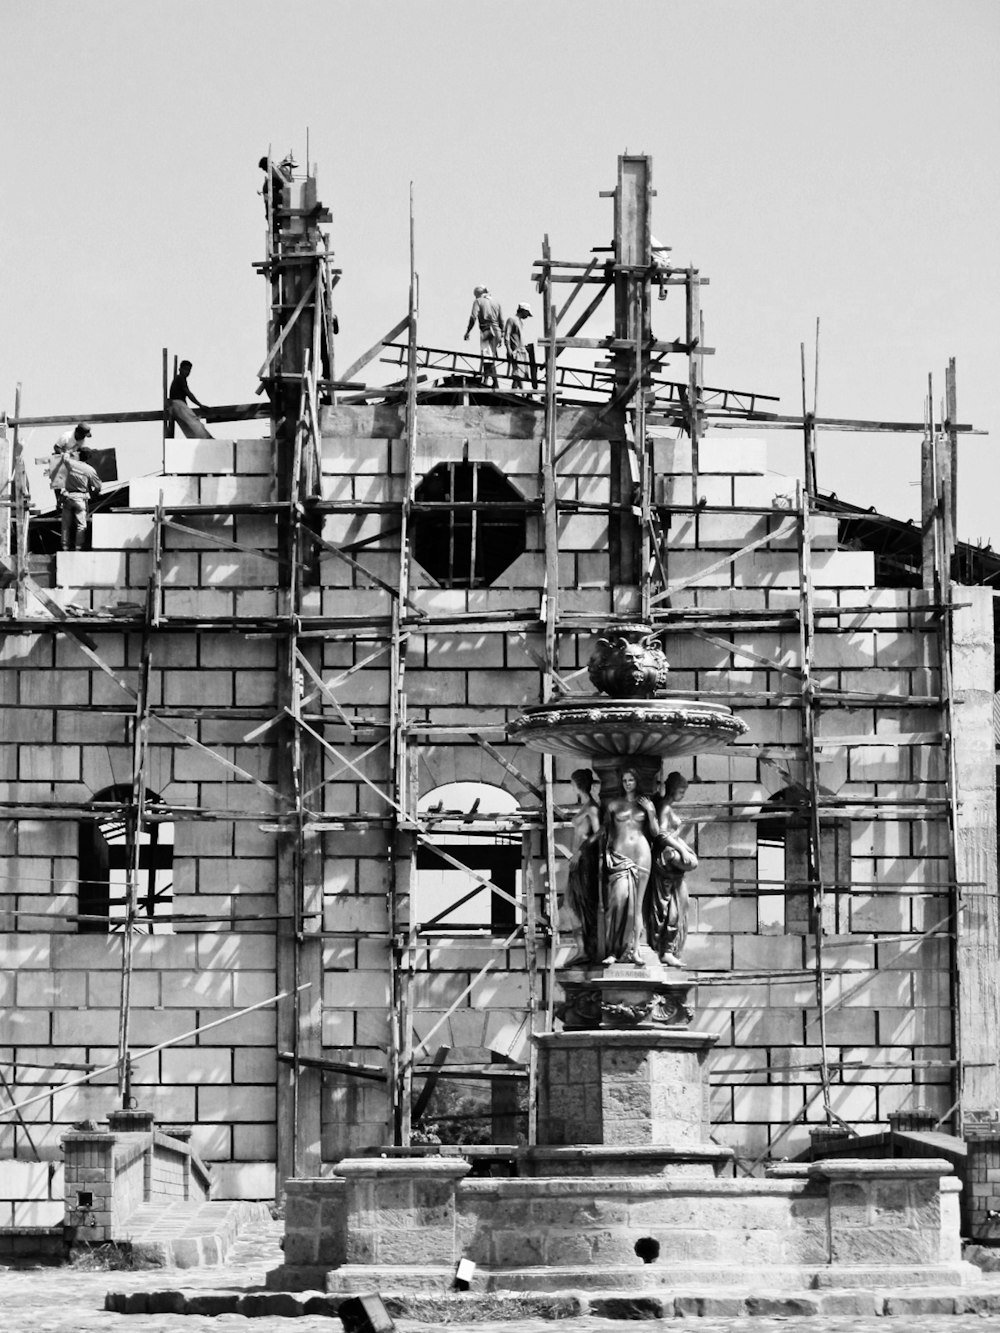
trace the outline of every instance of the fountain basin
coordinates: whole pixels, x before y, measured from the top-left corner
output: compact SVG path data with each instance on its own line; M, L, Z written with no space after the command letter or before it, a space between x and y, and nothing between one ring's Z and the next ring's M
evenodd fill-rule
M607 699L596 697L582 700L564 699L529 708L508 725L508 734L531 749L590 760L677 757L714 751L725 747L746 733L747 725L726 706L687 700L638 699Z

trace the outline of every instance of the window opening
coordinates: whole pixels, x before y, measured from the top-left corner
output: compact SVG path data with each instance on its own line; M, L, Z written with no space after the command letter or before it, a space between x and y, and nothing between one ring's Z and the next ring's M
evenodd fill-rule
M493 464L452 461L437 464L414 488L415 502L440 504L442 508L415 514L413 528L414 558L441 586L455 588L485 587L495 581L526 549L526 516L523 509L508 509L501 506L523 503L524 498Z
M762 808L763 817L757 824L758 933L763 934L805 934L813 931L809 856L810 834L809 797L804 788L793 784L773 795ZM851 876L851 825L848 819L823 819L820 830L820 856L823 880L827 888L824 927L829 932L848 931L849 890Z
M445 861L426 845L417 847L417 881L413 905L421 930L439 934L471 933L507 934L521 919L521 833L505 832L495 816L517 811L518 802L509 792L483 784L458 782L437 788L419 801L419 813L437 815L428 832L456 860L491 881L501 893L477 884L470 876Z
M120 809L95 812L95 817L81 822L78 838L79 862L79 912L81 919L77 925L81 933L118 933L124 928L127 904L127 886L131 854L130 830L132 789L128 784L118 784L98 792L93 798L95 802L120 802ZM169 821L144 820L139 830L139 877L134 928L141 933L172 933L173 877L173 823ZM163 804L156 793L148 792L147 805Z

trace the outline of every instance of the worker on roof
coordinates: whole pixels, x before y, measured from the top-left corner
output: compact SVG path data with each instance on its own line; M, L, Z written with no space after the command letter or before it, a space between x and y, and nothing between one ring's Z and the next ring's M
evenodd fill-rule
M204 407L189 388L188 379L193 364L188 360L182 360L168 390L169 409L175 422L179 424L184 435L189 438L213 438L193 409L188 406L189 401L202 408Z
M500 305L489 293L486 285L477 285L474 289L474 300L464 338L467 342L474 325L478 324L481 338L482 370L483 377L494 389L499 388L496 363L503 346L503 317Z
M528 355L523 335L523 320L532 316L531 308L523 302L517 306L515 315L507 319L504 328L504 338L506 343L508 371L512 377L512 389L517 390L522 387L523 377L528 376Z
M88 461L89 451L81 443L91 433L88 427L81 425L73 432L67 432L56 445L60 450L59 459L50 470L50 481L60 500L61 522L61 549L65 551L83 550L89 521L89 505L91 498L100 494L102 487L98 474Z

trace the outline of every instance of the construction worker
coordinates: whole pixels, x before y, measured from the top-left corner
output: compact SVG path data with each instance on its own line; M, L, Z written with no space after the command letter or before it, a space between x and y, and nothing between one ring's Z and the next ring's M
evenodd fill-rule
M504 338L506 343L508 371L512 377L512 389L517 390L522 387L522 377L528 374L527 368L528 362L526 346L524 342L522 320L531 317L532 312L527 304L521 303L517 306L515 315L507 320L504 326Z
M75 427L66 431L58 437L53 446L53 456L50 462L49 471L50 484L54 492L57 512L61 512L64 480L64 455L82 445L84 440L91 436L91 429L84 423L80 423Z
M179 424L184 435L189 438L213 438L201 420L188 404L189 401L202 408L204 407L189 388L188 379L193 364L188 360L182 360L172 381L168 393L169 407L175 421Z
M496 364L503 345L503 317L500 305L489 293L486 285L477 285L474 289L474 300L464 338L467 342L474 325L478 322L481 340L482 366L483 376L494 389L499 388Z
M96 471L86 460L90 453L74 437L64 442L60 458L50 471L50 482L60 498L61 522L61 550L83 550L89 518L89 500L101 493L101 481ZM81 440L90 434L89 428L79 425L75 430L85 432Z

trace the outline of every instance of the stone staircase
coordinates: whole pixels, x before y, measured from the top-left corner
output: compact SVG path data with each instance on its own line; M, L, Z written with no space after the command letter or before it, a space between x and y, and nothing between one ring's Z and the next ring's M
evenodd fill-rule
M137 1267L150 1268L166 1267L191 1268L220 1265L226 1262L237 1239L246 1229L271 1222L270 1209L263 1202L231 1201L179 1202L164 1204L143 1204L129 1216L127 1228L132 1257Z

